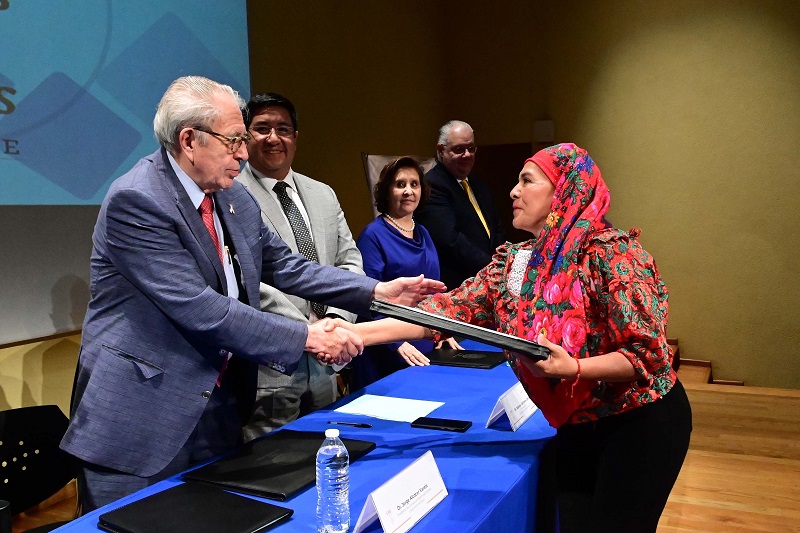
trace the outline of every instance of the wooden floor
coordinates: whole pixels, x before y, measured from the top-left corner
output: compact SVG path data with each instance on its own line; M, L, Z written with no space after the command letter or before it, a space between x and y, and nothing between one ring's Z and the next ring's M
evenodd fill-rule
M71 520L76 516L77 496L76 482L74 480L55 495L39 505L25 513L22 513L12 518L12 533L21 533L29 529L57 522Z
M731 533L760 532L769 533L800 532L800 391L699 383L682 368L679 372L692 404L694 428L687 458L659 525L658 533L699 532ZM16 517L13 526L14 533L48 522L71 519L74 512L74 490L66 500L33 513Z
M762 532L769 533L800 532L800 391L694 383L688 375L682 378L693 409L693 430L689 453L659 524L658 533L697 532L722 532L729 533Z

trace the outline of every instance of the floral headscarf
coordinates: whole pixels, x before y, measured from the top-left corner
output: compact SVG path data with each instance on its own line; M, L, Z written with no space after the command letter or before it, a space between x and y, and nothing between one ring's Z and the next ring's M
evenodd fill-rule
M578 276L579 265L590 234L610 226L604 216L609 209L610 195L599 169L584 149L570 143L552 146L538 152L525 162L533 161L546 174L556 188L550 214L536 239L522 285L518 307L517 330L520 335L535 342L541 330L552 343L562 345L573 358L588 357L586 343L588 328L585 309L586 302ZM528 393L554 428L562 425L578 407L585 403L597 383L586 380L536 378L521 360L512 354L511 361L517 375Z

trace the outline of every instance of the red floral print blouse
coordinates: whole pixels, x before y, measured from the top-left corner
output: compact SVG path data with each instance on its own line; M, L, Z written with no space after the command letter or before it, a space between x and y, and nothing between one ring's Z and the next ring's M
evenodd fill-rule
M583 294L569 294L564 297L584 299L588 331L585 338L572 338L566 330L561 345L586 342L589 357L616 351L628 358L640 378L631 382L596 382L591 394L572 413L565 423L576 423L594 420L656 401L670 391L676 380L676 374L672 367L672 356L666 341L667 305L668 294L651 255L644 250L638 241L638 230L627 232L611 228L591 233L577 272ZM431 296L419 304L422 309L473 324L525 338L531 338L527 331L517 332L517 311L522 273L528 262L533 240L515 244L507 243L498 248L491 263L477 274L452 291ZM553 291L566 290L554 278L546 290ZM512 368L518 372L516 357L507 353Z

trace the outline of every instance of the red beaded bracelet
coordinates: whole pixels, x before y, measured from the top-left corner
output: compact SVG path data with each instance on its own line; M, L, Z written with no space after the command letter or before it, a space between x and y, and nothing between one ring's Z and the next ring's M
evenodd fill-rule
M574 379L570 385L570 398L573 397L574 389L575 385L577 384L580 379L581 374L581 370L580 359L576 359L577 367L577 371L576 375Z

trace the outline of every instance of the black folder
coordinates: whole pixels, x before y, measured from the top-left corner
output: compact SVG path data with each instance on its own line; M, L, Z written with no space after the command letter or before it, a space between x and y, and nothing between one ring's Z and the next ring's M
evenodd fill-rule
M301 490L315 483L316 476L315 465L316 454L324 439L324 432L305 432L289 430L279 430L246 444L233 455L222 458L197 469L184 473L183 479L213 484L235 491L281 501L285 500ZM376 447L375 443L361 440L342 438L352 463Z
M497 366L506 360L504 352L494 351L470 350L459 350L447 348L435 349L426 354L432 365L452 366L485 369L490 369Z
M447 317L432 314L419 309L380 300L373 300L370 309L373 313L419 325L435 330L461 336L468 339L473 340L531 357L535 360L546 360L550 355L549 349L534 342L508 334L457 321Z
M228 492L219 487L189 482L167 489L103 514L99 516L98 528L112 533L256 533L266 531L272 526L288 518L293 514L293 510Z

